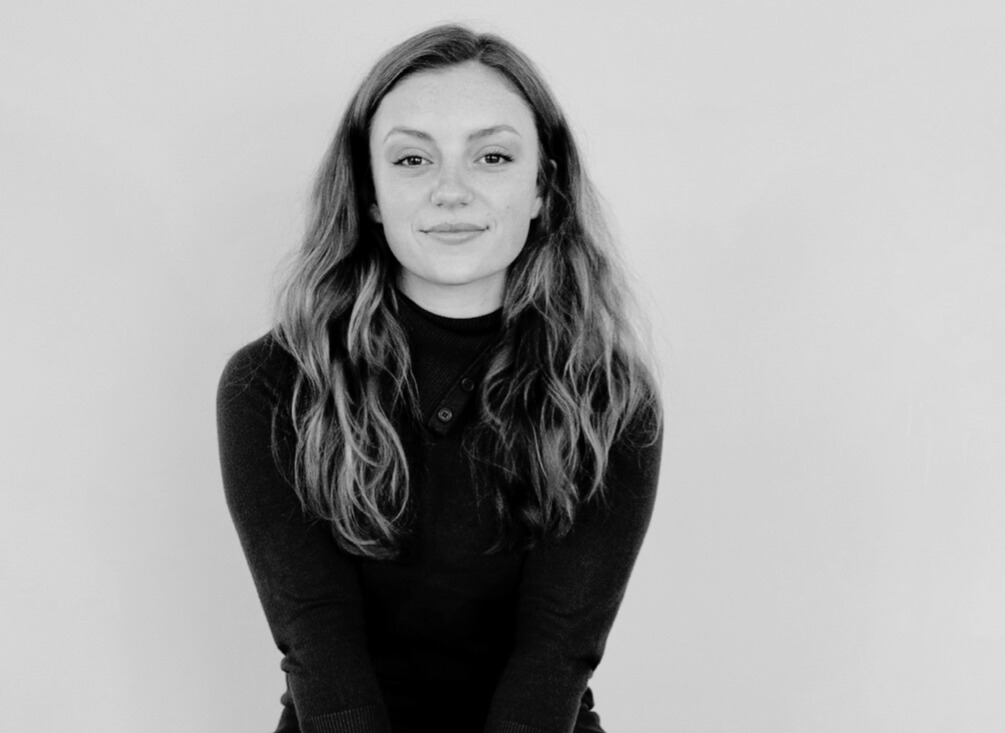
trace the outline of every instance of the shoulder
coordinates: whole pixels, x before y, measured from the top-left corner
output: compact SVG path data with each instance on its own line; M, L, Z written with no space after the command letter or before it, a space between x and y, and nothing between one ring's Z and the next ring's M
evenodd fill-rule
M290 394L298 371L295 359L279 342L273 331L266 334L236 351L228 360L220 377L217 394L218 403L221 407L231 402L258 397L268 397L273 403Z
M624 426L611 448L608 479L625 485L622 490L631 493L650 494L655 492L663 453L664 425L663 410L658 390L650 379L643 395L630 414L626 416Z
M625 417L624 426L616 445L628 450L638 450L661 445L663 436L663 407L659 387L653 374L646 369L640 369L638 376L639 389L637 399Z

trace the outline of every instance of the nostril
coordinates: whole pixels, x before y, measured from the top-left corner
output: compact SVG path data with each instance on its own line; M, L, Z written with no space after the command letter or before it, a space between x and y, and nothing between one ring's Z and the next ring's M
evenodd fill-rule
M469 187L454 179L442 179L434 188L431 195L431 200L435 203L439 204L450 203L462 203L471 200L473 194Z

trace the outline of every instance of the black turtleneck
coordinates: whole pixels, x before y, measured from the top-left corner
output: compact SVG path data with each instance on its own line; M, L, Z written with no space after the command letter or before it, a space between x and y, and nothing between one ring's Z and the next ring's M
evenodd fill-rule
M483 316L464 318L454 318L440 315L427 311L399 291L395 294L400 305L398 316L409 337L413 374L419 388L420 410L424 417L431 417L438 402L460 378L460 372L497 341L502 323L501 308Z
M223 481L228 504L275 641L282 654L288 686L278 732L331 733L409 733L436 729L440 733L584 733L601 730L587 683L600 658L651 515L659 466L660 440L646 447L614 446L606 489L608 510L582 511L568 537L531 550L486 554L496 535L491 507L479 501L461 439L478 415L473 404L486 356L500 336L501 312L461 320L433 314L398 293L398 317L408 336L422 420L405 439L412 476L412 530L399 559L379 561L351 556L338 548L327 527L305 515L286 477L292 475L292 429L287 411L297 366L270 334L239 350L225 367L218 394L218 425ZM272 418L278 407L280 451L272 456Z

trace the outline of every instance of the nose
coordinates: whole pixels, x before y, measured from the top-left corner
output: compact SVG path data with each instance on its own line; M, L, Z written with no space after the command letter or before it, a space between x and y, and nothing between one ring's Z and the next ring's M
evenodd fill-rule
M431 194L431 200L434 205L449 207L467 205L473 199L473 194L465 178L464 172L456 165L444 165L434 184Z

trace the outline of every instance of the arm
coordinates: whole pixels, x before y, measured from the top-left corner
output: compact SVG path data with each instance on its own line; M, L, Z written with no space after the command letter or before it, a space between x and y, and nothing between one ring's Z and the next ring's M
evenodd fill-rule
M218 435L224 488L227 502L277 648L285 655L282 663L303 733L388 733L390 726L366 647L365 629L357 570L350 557L338 548L326 526L306 518L293 489L283 475L291 475L293 440L288 410L280 409L277 430L282 439L279 455L284 467L280 472L272 452L273 409L288 399L294 361L268 337L240 350L229 362L220 381L217 399Z
M593 502L582 508L571 532L560 541L536 548L528 553L521 581L514 649L495 692L485 733L572 733L589 678L601 660L606 639L617 612L652 513L660 464L662 429L650 416L632 432L650 445L632 445L625 441L613 448L607 476L607 509Z

